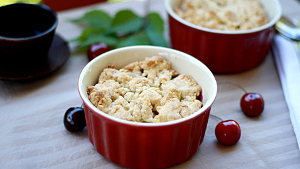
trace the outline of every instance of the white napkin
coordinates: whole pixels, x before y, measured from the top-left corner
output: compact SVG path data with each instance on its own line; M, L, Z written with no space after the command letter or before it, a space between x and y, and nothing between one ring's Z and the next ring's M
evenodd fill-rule
M272 48L274 56L282 86L285 98L290 114L291 123L292 123L297 140L299 149L300 149L300 59L299 52L296 52L297 47L298 48L296 43L286 39L279 35L276 35L273 42Z

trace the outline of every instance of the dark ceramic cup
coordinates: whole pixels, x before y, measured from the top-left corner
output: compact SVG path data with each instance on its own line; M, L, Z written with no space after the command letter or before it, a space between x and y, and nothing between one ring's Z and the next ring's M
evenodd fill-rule
M19 64L38 63L46 60L55 32L58 22L57 16L55 12L49 7L43 4L34 4L16 3L14 4L8 5L0 7L0 64L4 65Z

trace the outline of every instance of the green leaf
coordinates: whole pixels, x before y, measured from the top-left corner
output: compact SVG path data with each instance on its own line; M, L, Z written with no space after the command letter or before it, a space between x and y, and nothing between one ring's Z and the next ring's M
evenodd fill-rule
M140 32L142 33L134 34L128 37L123 39L117 47L118 47L118 48L127 46L142 45L151 45L151 44L145 32Z
M117 45L118 41L118 39L116 37L112 36L107 36L103 34L90 34L86 40L81 43L81 47L88 46L89 46L94 43L104 42L105 43L109 46L111 47L115 47Z
M150 13L148 16L148 24L146 29L148 29L154 32L160 33L164 33L164 22L163 20L158 13Z
M146 29L146 33L152 45L159 46L168 47L168 44L164 36L164 23L163 19L158 15L160 14L154 13L150 13L148 16L148 23Z
M147 36L149 39L152 45L157 46L168 47L168 45L167 41L166 41L163 33L160 33L152 31L148 29L146 31Z
M139 45L151 45L168 47L167 41L165 40L164 33L164 22L158 13L151 13L146 16L148 17L142 18L140 17L133 12L129 10L122 10L116 13L116 14L113 18L109 16L106 12L99 10L94 10L87 12L81 17L72 21L78 24L85 24L85 28L81 35L72 41L79 41L79 50L87 50L90 45L94 43L103 42L107 44L111 48L116 48L128 46Z
M111 29L116 32L129 33L137 31L142 27L144 20L145 19L141 18L131 11L129 10L123 10L121 11L120 11L116 14L114 20L113 18Z
M85 22L96 29L100 29L104 28L106 29L110 28L112 21L112 19L110 15L105 12L101 10L93 10L86 13L80 18L72 20L74 22Z
M98 34L103 34L104 30L104 29L99 30L92 28L88 28L84 30L78 38L71 40L72 41L76 41L83 42L87 40L89 36L92 36Z

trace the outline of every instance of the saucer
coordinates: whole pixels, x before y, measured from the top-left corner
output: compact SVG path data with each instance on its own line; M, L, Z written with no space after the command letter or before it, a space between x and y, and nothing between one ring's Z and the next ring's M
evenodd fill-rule
M24 80L33 79L45 76L55 71L66 63L70 55L70 51L68 45L69 44L58 35L56 34L53 39L53 41L48 54L47 60L41 63L35 64L37 63L26 65L28 64L24 64L24 66L19 67L21 66L11 65L7 66L0 65L0 80L9 81L13 81Z

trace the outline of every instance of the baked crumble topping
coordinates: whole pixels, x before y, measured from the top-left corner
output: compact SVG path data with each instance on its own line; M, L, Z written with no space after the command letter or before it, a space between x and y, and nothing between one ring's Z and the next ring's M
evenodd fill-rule
M100 74L97 85L87 87L87 93L92 104L102 111L115 117L126 120L140 122L164 122L179 119L190 115L197 111L203 106L199 98L202 89L191 76L183 74L179 75L175 70L171 69L171 63L167 61L161 56L153 56L145 59L146 60L131 63L124 67L118 70L114 65L108 65Z
M178 16L191 23L200 26L212 29L232 31L247 30L259 27L266 24L268 21L266 14L260 2L256 0L182 0L179 6L175 10Z

